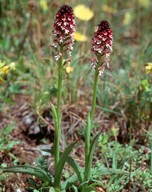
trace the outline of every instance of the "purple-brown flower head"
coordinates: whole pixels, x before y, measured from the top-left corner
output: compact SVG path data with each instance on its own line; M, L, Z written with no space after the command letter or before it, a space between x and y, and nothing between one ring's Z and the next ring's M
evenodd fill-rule
M68 52L70 56L71 50L72 52L74 40L73 33L75 30L75 26L76 26L73 12L72 8L68 5L63 5L58 11L55 18L53 33L53 45L52 45L57 51L58 49L58 53L55 57L57 61L62 55L59 50L58 48L62 46L64 50L68 51Z
M103 56L104 57L104 61L103 62L99 67L99 75L103 72L105 64L108 68L109 66L110 54L112 51L113 36L113 32L110 27L108 22L104 20L98 25L98 26L95 32L94 36L92 40L92 50L97 57L98 59ZM95 60L97 61L96 63L99 61ZM103 65L104 63L104 67Z

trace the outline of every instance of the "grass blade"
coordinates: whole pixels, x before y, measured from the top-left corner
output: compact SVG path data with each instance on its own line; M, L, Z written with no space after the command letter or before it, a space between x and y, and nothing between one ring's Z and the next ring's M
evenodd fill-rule
M72 176L67 179L61 184L61 188L62 190L66 190L70 188L68 187L70 187L78 181L77 175L75 174L72 175Z

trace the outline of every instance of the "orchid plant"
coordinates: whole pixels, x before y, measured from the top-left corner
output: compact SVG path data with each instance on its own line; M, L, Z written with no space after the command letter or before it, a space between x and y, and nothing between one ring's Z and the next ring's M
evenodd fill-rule
M92 50L96 57L93 60L92 66L93 66L95 70L94 81L93 92L92 107L90 115L90 117L88 117L88 120L85 131L85 179L88 180L90 173L91 166L91 162L89 162L89 160L91 157L90 139L91 131L93 127L94 113L95 113L96 101L97 89L99 76L101 76L104 71L105 67L109 67L110 54L112 51L113 36L113 32L110 27L108 22L104 20L98 25L98 26L95 32L94 36L92 40ZM98 139L100 133L99 133L96 138Z
M56 171L58 163L59 162L60 154L59 143L61 128L61 106L62 86L62 82L63 66L66 62L70 60L71 52L73 50L74 38L73 33L75 30L75 26L76 26L73 12L72 8L68 5L63 5L59 10L56 15L54 24L53 35L53 42L52 47L54 50L56 54L55 58L58 62L58 84L57 103L57 111L54 111L55 107L53 107L53 112L55 123L55 131L54 148L55 168Z

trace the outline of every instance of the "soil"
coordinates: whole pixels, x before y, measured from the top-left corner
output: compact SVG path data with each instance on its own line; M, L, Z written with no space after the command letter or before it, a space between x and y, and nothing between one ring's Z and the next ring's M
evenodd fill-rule
M13 130L9 135L8 138L9 141L19 141L10 151L2 150L0 152L0 164L7 164L7 166L11 166L15 164L22 165L28 164L32 165L36 165L36 159L42 156L42 151L39 149L48 147L51 152L53 151L54 129L54 123L52 118L51 111L49 107L43 108L42 114L38 115L33 109L30 103L30 99L28 95L16 94L13 98L13 105L10 107L3 107L5 110L0 113L0 130L1 130L13 122L15 123ZM61 111L62 109L62 130L64 133L64 138L62 137L60 141L61 151L63 151L67 145L77 140L79 144L76 149L74 149L73 153L76 159L80 165L84 165L84 145L84 136L83 129L87 115L87 114L90 109L89 105L85 99L81 98L77 103L70 105L63 105ZM96 109L95 120L97 127L96 132L93 133L93 135L100 131L108 132L108 130L115 126L118 126L114 122L118 122L120 128L118 138L113 139L119 139L120 142L126 142L128 139L128 131L126 127L126 123L122 118L117 119L115 115L110 116L106 116L102 110ZM29 186L28 179L32 177L25 174L13 173L9 173L3 177L2 179L0 175L0 191L5 192L24 192ZM51 153L48 161L53 163L53 157ZM50 163L49 168L51 172L52 170L53 164ZM98 191L103 191L103 189L98 189ZM41 181L35 179L38 183Z
M9 141L15 141L19 142L9 151L5 150L0 150L0 164L7 164L8 167L15 164L20 165L26 165L24 164L34 165L37 158L41 157L42 153L39 148L43 148L47 147L53 151L54 129L54 123L52 118L50 108L45 108L40 116L34 112L30 103L29 95L17 94L13 98L13 105L10 107L4 107L6 110L0 113L0 131L6 127L13 122L15 123L13 130L9 135L8 138ZM65 137L60 140L61 150L64 150L65 147L72 142L79 139L78 132L81 132L80 128L82 128L85 122L87 111L81 108L85 106L80 106L77 110L75 105L68 106L66 105L62 107L62 116L63 120L62 125ZM0 179L0 191L5 192L13 192L19 191L24 192L29 186L28 179L32 177L26 174L12 173L8 173L4 179ZM77 157L79 164L83 165L83 157L84 151L82 147L80 147L81 143L83 144L83 138L79 142L80 144L74 152ZM51 159L53 158L51 154L48 161L52 162ZM52 168L54 164L50 164L50 171ZM36 182L40 182L39 180Z

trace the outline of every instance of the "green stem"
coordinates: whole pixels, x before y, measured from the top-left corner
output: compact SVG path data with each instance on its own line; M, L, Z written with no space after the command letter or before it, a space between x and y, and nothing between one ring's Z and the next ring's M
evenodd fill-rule
M60 59L58 65L58 85L57 100L57 123L58 121L56 128L55 126L55 131L54 146L54 151L55 167L55 171L57 168L57 166L59 159L60 152L59 143L61 131L60 127L61 125L61 104L62 88L62 77L63 73L62 62L63 62L61 58Z
M86 123L85 132L85 169L84 180L86 181L88 178L88 173L87 175L88 170L87 172L88 168L88 164L90 149L90 139L91 131L90 120L90 116L88 116L87 125Z
M91 129L92 129L94 118L95 109L96 105L96 100L97 92L98 78L99 73L98 66L98 64L95 70L94 85L93 90L93 94L92 107L90 116L91 120Z
M152 139L151 137L150 143L150 147L151 151L150 156L150 171L152 175Z
M91 131L93 127L93 123L95 110L96 104L97 89L98 81L98 76L99 74L98 65L95 70L94 82L93 91L93 96L92 105L91 114L89 114L89 115L86 127L85 128L85 167L84 180L87 181L89 177L90 173L91 167L88 167L88 164L90 152L90 141ZM83 189L82 190L83 192Z

